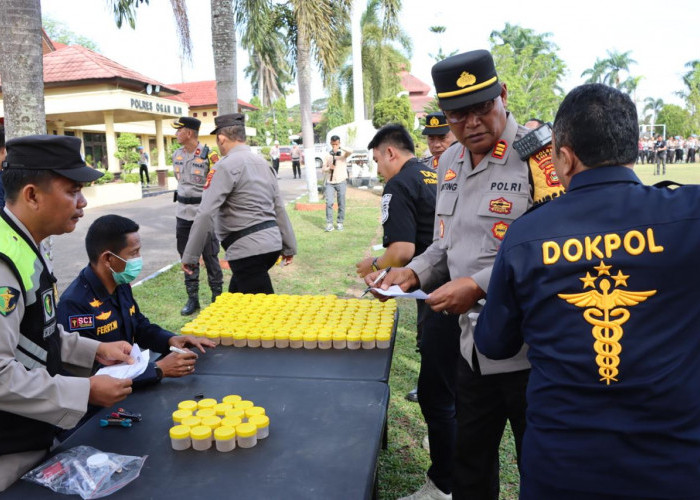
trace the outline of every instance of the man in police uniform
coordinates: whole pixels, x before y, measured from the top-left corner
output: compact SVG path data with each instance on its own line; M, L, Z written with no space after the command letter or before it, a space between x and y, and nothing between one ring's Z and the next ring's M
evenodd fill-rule
M124 361L133 362L129 355L132 346L125 342L102 343L82 338L76 333L67 333L57 324L55 309L57 294L54 276L42 242L46 237L73 231L87 203L81 191L82 183L96 180L103 174L86 166L80 155L80 140L72 137L41 135L13 139L7 142L8 153L3 172L7 204L0 212L0 492L5 489L25 472L41 460L53 443L57 428L68 429L76 425L87 410L88 403L101 406L110 406L124 399L131 391L131 380L121 380L106 376L81 377L65 376L66 371L89 370L95 361L107 364Z
M437 170L440 156L453 144L457 141L447 122L444 114L440 111L426 115L426 123L421 135L427 136L427 143L431 155L423 159L423 162L434 170Z
M178 181L176 219L176 233L178 253L182 256L188 240L193 221L202 198L202 191L213 165L218 161L218 155L197 140L201 121L190 117L180 117L172 126L177 129L176 138L182 146L174 152L172 160L175 176ZM223 284L223 274L218 260L219 243L212 231L208 236L208 240L202 249L202 255L207 272L208 283L212 293L212 302L221 293ZM199 297L199 257L191 274L185 274L185 283L188 299L181 311L181 315L190 315L200 308Z
M207 339L184 335L176 335L151 322L142 313L133 295L130 283L140 274L142 264L139 226L133 220L117 215L105 215L95 220L89 228L85 242L89 263L63 293L58 306L58 320L66 331L75 331L86 337L105 342L123 339L131 344L137 343L141 349L147 349L166 355L161 359L149 364L145 372L133 380L134 387L158 382L164 377L180 377L194 373L197 355L189 351L185 354L168 351L171 346L183 349L188 346L196 347L203 353L206 346L212 348L216 345Z
M495 262L486 306L478 321L475 337L478 347L493 358L509 357L527 342L532 369L528 390L527 428L523 445L521 476L521 499L585 499L700 498L700 399L695 396L700 385L700 313L697 288L700 277L696 251L700 246L700 186L685 186L672 189L643 185L632 170L637 154L638 127L636 107L627 94L601 84L577 86L562 102L554 123L554 165L568 194L522 217L511 227Z
M296 251L296 239L282 200L274 171L262 157L251 152L250 147L246 145L244 115L235 113L217 116L215 120L216 128L210 133L216 136L217 145L224 156L211 171L204 187L203 200L192 227L191 237L183 254L182 266L185 273L191 273L201 251L206 242L215 215L217 236L221 241L233 275L229 287L229 292L254 293L274 293L268 271L281 255L285 265L291 264Z
M477 50L450 57L433 66L432 73L440 105L459 143L452 146L441 157L438 170L438 194L436 210L437 238L429 248L406 267L392 270L382 282L382 289L398 283L404 291L420 287L428 290L448 272L451 280L432 292L427 302L433 310L460 315L461 333L457 405L458 424L453 491L454 498L497 499L499 491L499 445L506 421L510 420L518 453L525 425L525 392L529 371L524 349L505 360L495 361L487 358L474 347L473 324L467 313L478 315L487 288L495 255L510 224L536 202L560 193L561 185L550 186L550 192L538 192L531 187L530 176L544 176L544 170L532 167L512 149L512 143L527 133L506 110L507 86L499 81L490 52ZM364 279L370 281L377 276L373 272ZM534 179L534 187L546 185Z

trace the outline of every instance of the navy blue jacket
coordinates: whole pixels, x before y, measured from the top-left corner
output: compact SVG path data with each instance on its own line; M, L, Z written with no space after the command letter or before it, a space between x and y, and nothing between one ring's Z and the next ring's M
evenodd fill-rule
M62 295L57 308L57 318L66 331L78 331L82 336L105 342L124 340L132 344L136 343L142 348L165 354L169 352L169 340L174 334L149 321L140 311L138 305L133 296L130 285L118 285L113 294L109 294L89 265L81 271L79 275L69 286ZM136 386L158 381L154 363L149 363L147 370L133 381Z
M522 482L533 479L542 484L594 494L626 495L639 498L700 498L700 257L700 186L685 186L674 190L643 185L630 168L602 167L575 174L566 194L522 216L511 225L496 258L484 309L476 327L475 340L480 351L490 358L508 358L527 342L532 369L527 392L527 425L522 448Z

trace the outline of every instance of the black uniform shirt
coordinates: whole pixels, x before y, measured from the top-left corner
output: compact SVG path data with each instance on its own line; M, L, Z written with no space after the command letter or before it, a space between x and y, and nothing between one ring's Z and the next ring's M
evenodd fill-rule
M437 178L437 173L417 159L412 157L402 168L399 172L386 183L381 204L382 222L384 230L383 246L387 247L393 242L405 242L414 243L416 247L414 256L419 255L433 242L433 230L436 198Z

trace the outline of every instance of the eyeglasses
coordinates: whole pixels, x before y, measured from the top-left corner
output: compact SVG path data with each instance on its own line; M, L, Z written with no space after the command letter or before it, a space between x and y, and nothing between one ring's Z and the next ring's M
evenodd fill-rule
M484 116L493 110L496 99L501 96L497 96L496 98L466 107L455 110L443 110L447 122L453 124L461 123L467 119L471 113L477 116Z

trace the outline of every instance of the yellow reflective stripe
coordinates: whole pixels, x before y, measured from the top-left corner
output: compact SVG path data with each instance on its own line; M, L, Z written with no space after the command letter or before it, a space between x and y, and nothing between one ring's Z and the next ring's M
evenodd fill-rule
M451 97L468 93L481 89L490 85L496 82L499 77L495 76L490 79L482 83L465 88L459 90L439 93L436 95L440 98Z

